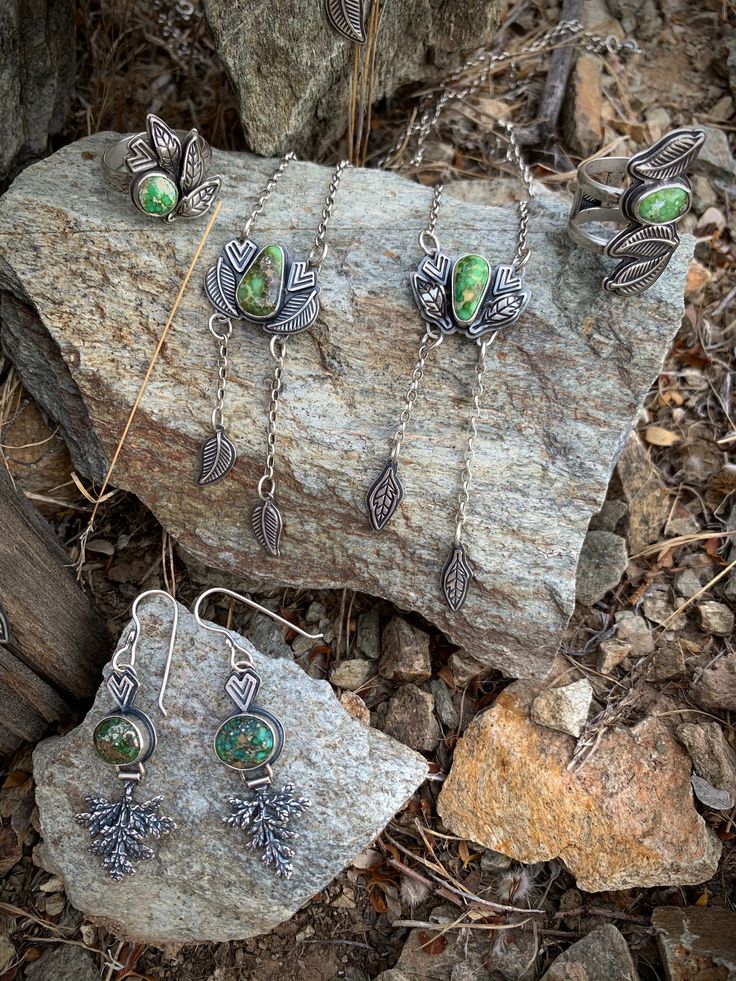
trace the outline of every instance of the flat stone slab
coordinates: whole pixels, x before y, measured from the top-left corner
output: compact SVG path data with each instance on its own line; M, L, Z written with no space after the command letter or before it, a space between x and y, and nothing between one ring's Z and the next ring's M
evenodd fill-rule
M491 348L466 537L475 577L462 613L452 615L441 596L440 576L452 539L477 349L460 336L450 336L430 357L401 455L405 501L382 534L373 533L366 516L365 493L386 461L423 330L409 288L409 274L421 257L416 235L426 226L431 190L390 173L364 169L345 173L329 230L329 252L321 274L323 310L315 327L290 340L280 410L277 457L278 497L285 524L280 559L262 553L251 535L250 511L263 467L272 363L263 331L233 326L226 413L239 458L233 473L215 485L197 487L199 448L208 435L216 381L216 345L206 326L211 311L200 284L223 244L239 231L274 164L246 154L215 153L214 170L224 175L223 208L167 340L113 475L113 485L136 494L189 554L208 566L246 577L251 588L281 586L354 589L389 599L401 608L419 612L480 661L513 676L545 675L574 604L576 562L590 517L600 507L614 463L679 323L690 245L683 245L656 286L633 300L604 294L600 259L572 246L565 232L567 203L557 196L543 195L533 204L527 284L534 295L520 322ZM60 424L79 470L100 479L112 454L204 226L181 221L170 227L146 220L101 180L100 158L112 135L100 133L65 148L22 174L0 202L0 278L4 345L32 394ZM331 171L318 165L295 163L284 176L253 230L258 242L281 241L302 257L312 245ZM514 255L517 223L515 207L493 208L446 198L438 226L442 247L453 254L482 249L494 263Z
M266 932L291 916L371 843L424 779L428 768L424 758L376 730L356 721L341 707L327 682L310 679L298 665L281 659L268 659L235 633L231 635L250 652L263 682L256 704L281 718L286 734L284 753L274 765L274 789L290 784L311 800L311 807L288 825L296 833L293 878L281 879L261 863L260 852L246 850L247 833L224 826L223 819L230 811L228 796L249 796L237 772L220 764L212 744L220 723L237 711L223 689L229 673L229 654L224 639L197 625L194 617L181 607L177 642L165 704L169 716L163 719L155 706L169 638L171 607L160 597L142 602L139 612L143 628L136 665L141 685L135 705L150 715L157 729L158 746L134 795L138 803L163 794L159 813L174 820L178 828L159 840L146 839L157 855L149 861L134 860L135 874L116 882L104 870L99 857L89 852L90 832L75 822L75 814L86 810L85 794L117 800L123 792L115 768L100 761L92 746L94 725L116 708L105 684L83 724L65 736L40 743L33 756L46 867L62 877L72 905L107 924L118 936L153 944L240 939Z

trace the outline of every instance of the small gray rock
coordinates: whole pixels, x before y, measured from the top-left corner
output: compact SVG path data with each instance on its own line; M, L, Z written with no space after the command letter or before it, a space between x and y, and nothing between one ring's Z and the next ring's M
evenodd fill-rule
M690 694L693 700L702 708L713 711L730 710L736 710L736 651L731 651L718 658L711 666L707 667L693 683L690 689Z
M384 732L415 750L428 752L435 749L441 737L439 725L434 715L434 701L433 696L410 683L403 686L390 700L384 722Z
M724 604L714 601L704 601L699 604L698 608L700 615L702 629L711 634L724 637L730 636L734 630L734 613Z
M319 624L326 616L326 608L323 602L313 601L308 608L305 615L305 621L309 624Z
M429 684L430 690L434 696L436 712L443 725L450 729L454 730L458 728L459 724L459 716L454 704L451 692L442 679L434 679Z
M500 852L490 849L485 849L480 860L480 866L482 871L494 874L502 873L508 869L512 863L512 859L508 856Z
M604 674L608 674L613 670L632 653L632 648L631 643L615 638L600 642L598 649L597 670Z
M100 974L92 957L83 948L68 944L62 944L55 948L47 948L39 959L25 968L25 976L28 981L99 981Z
M604 597L609 591L617 586L628 564L628 558L625 539L608 531L600 530L588 531L578 559L576 587L576 600L584 606L591 606Z
M678 593L684 597L689 598L696 594L702 587L703 584L700 577L695 570L688 568L685 569L675 577L675 586Z
M450 660L450 665L455 682L461 688L465 687L476 677L488 668L488 665L481 662L468 653L466 649L462 648L452 654Z
M536 976L536 960L538 949L534 934L530 931L518 931L504 931L494 938L489 963L491 970L506 981L529 981Z
M589 531L602 530L611 532L615 532L616 528L628 511L628 507L625 501L613 499L604 501L599 512L591 517L589 525Z
M639 981L639 977L625 940L617 928L612 924L605 924L596 929L564 951L553 963L543 976L541 981L612 981Z
M334 686L351 691L355 691L367 683L375 674L375 669L371 662L361 659L351 659L340 662L330 673L330 680Z
M664 682L681 676L685 673L686 665L684 653L678 644L670 644L657 650L653 656L648 666L647 677L650 681Z
M676 735L688 750L696 773L716 788L727 792L733 801L736 800L736 753L727 742L720 726L716 721L711 722L683 723L676 728Z
M669 627L673 630L682 618L672 619L675 612L667 589L653 588L645 595L642 606L645 617L654 623L661 625L667 622Z
M381 655L378 667L379 673L385 678L399 682L408 682L421 683L428 680L432 674L429 646L429 634L414 627L401 617L395 616L385 626L381 640Z
M548 688L534 699L531 709L531 719L537 724L566 733L577 738L580 734L587 720L593 696L593 688L586 677L565 686L556 688Z
M359 615L356 634L355 651L361 657L376 661L380 655L380 623L378 609L374 608Z
M246 629L244 630L244 634L254 647L267 656L272 658L293 660L294 653L291 647L284 639L282 629L274 620L264 614L255 613Z
M706 133L706 139L695 164L695 170L717 177L726 178L732 178L736 176L736 163L731 152L726 132L716 127L704 125L699 127Z
M630 643L632 655L639 657L654 652L654 641L651 628L642 617L630 610L618 611L615 616L616 626L616 637L619 641Z

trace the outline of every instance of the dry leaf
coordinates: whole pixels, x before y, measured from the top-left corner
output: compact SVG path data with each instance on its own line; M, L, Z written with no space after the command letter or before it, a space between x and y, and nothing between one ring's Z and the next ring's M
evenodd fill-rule
M671 446L676 444L681 441L681 437L677 434L656 425L650 425L644 431L643 435L646 441L652 445L661 446Z

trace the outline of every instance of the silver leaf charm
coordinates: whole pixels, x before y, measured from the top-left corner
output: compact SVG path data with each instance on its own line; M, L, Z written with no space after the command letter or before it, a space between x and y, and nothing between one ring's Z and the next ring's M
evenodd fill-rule
M222 429L218 428L213 436L206 440L202 447L200 473L198 484L204 485L216 482L226 476L232 469L236 461L236 451L234 446Z
M147 128L150 140L161 166L172 173L177 173L181 156L181 143L175 132L162 120L153 114L149 114L147 118Z
M374 530L381 531L392 517L401 502L403 495L403 488L398 475L396 461L390 461L369 489L367 496L367 503L369 520Z
M295 853L288 843L299 836L287 826L292 819L300 817L311 804L308 798L294 795L294 785L288 784L277 792L261 786L250 799L230 797L231 813L222 820L229 827L246 831L250 837L245 848L261 851L264 865L273 867L277 877L285 879L291 878L293 872L292 859Z
M0 607L0 646L9 643L10 639L10 628L6 613L1 604Z
M325 7L328 19L334 29L348 40L360 43L364 43L366 39L364 24L364 8L363 0L325 0Z
M455 613L459 611L465 603L472 578L472 571L468 562L464 545L457 541L453 546L443 569L441 577L442 590L446 601L451 610Z
M658 257L663 254L672 253L679 243L679 237L674 227L666 224L658 226L629 226L613 238L606 247L606 254L612 257L631 256L646 258Z
M188 136L184 144L181 169L180 184L182 191L186 194L198 186L205 176L205 168L198 135L195 129Z
M697 130L676 130L667 134L649 148L631 157L627 167L628 172L635 177L646 180L669 180L686 172L697 157L705 139L705 132Z
M174 214L176 218L195 218L199 217L207 212L218 195L221 185L221 178L213 177L204 181L197 187L181 199Z
M271 499L267 498L256 503L251 513L251 523L254 535L261 548L272 556L278 557L280 553L280 543L283 526L283 522L280 512Z
M603 285L605 289L623 296L630 296L641 292L649 288L660 276L668 264L670 257L670 252L650 259L624 261L620 263L611 276L604 278Z
M516 292L502 294L489 302L483 312L481 320L467 329L470 336L474 336L511 325L516 322L528 303L530 295L528 290L521 289Z

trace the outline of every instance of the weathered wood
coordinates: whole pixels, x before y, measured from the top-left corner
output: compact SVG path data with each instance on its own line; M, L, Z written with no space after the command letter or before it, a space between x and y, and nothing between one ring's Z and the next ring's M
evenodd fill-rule
M0 595L11 631L10 644L0 647L0 716L4 726L19 740L40 738L49 723L68 715L68 700L91 695L99 680L99 669L110 649L104 626L71 574L68 557L53 535L48 525L32 506L14 487L4 468L0 467Z
M239 101L240 116L249 147L265 156L293 150L306 157L321 154L346 132L350 109L350 84L354 63L354 45L331 29L325 14L323 0L205 0L205 11L221 59L229 75ZM466 0L462 4L433 0L403 0L399 3L382 0L372 90L373 101L392 94L398 87L459 66L468 52L491 44L500 6L495 0ZM365 5L367 13L377 0L368 0Z
M680 247L664 277L646 294L627 301L602 291L603 261L572 246L565 233L567 200L547 194L535 201L529 233L533 254L526 276L533 298L520 323L491 349L466 537L476 577L462 614L451 615L440 595L439 575L452 539L477 348L454 335L431 354L402 453L405 501L382 535L371 531L365 513L365 491L385 463L422 332L407 278L420 257L416 235L426 224L431 191L394 175L369 170L345 173L329 230L329 254L321 272L323 310L315 327L289 341L278 430L277 469L279 501L285 520L281 559L268 558L253 542L248 517L264 462L267 409L272 368L264 332L234 325L225 415L240 457L231 475L206 489L196 486L199 446L208 435L216 382L216 345L206 326L211 309L199 284L225 242L239 230L274 163L247 155L215 153L215 167L225 178L224 205L193 282L183 301L113 476L113 485L136 493L190 555L207 566L242 576L244 586L347 587L388 598L403 608L417 610L481 660L516 676L546 672L574 603L576 561L590 517L602 503L612 466L680 320L689 244ZM0 282L8 291L6 306L32 303L38 319L30 330L12 315L5 320L3 342L28 388L63 425L77 467L100 479L100 455L111 457L203 227L183 222L169 228L140 219L126 198L107 189L98 170L109 133L82 140L22 174L0 204ZM328 168L296 163L288 170L254 229L258 242L281 241L301 256L310 248L330 175ZM516 213L513 207L489 208L447 197L437 227L443 247L454 254L480 248L495 262L509 260L515 249Z

